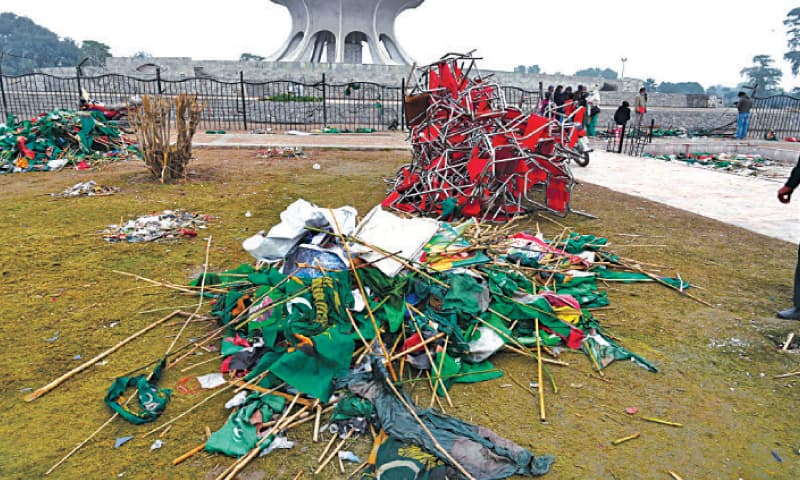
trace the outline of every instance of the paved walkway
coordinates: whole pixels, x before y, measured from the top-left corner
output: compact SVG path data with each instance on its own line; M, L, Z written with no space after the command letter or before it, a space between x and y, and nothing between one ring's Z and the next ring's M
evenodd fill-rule
M406 135L402 132L380 132L368 134L311 134L295 135L283 133L277 134L257 134L237 133L215 134L198 133L194 136L193 145L197 147L216 148L247 148L270 147L294 147L336 149L373 150L401 149L405 150L410 148L406 140Z
M800 191L790 205L779 204L776 194L783 182L755 177L748 177L687 166L681 162L667 162L594 151L588 168L574 167L573 172L577 180L602 186L619 192L644 198L698 214L769 236L795 243L800 242Z
M598 151L594 151L588 168L574 167L573 172L579 181L599 185L619 192L636 196L688 211L772 237L795 243L800 242L800 191L792 204L784 205L777 202L776 193L782 182L769 179L739 176L727 173L690 167L680 162L664 162L651 159L630 157ZM222 135L197 134L193 140L196 147L256 148L260 146L357 149L362 150L410 149L403 132L382 132L370 134L321 134L307 135L230 133ZM788 144L788 148L799 148L798 144Z

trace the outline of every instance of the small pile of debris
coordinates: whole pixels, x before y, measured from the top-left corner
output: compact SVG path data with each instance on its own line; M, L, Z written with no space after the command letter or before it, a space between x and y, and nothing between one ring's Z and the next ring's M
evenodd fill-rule
M78 183L71 187L66 189L63 192L53 193L50 196L68 198L83 196L103 196L112 195L119 192L119 188L105 185L98 185L95 181L91 180L90 181Z
M118 128L107 123L101 112L78 112L70 110L58 109L29 120L19 120L10 115L5 124L0 125L0 174L39 171L59 170L67 166L74 166L79 169L87 169L103 163L127 159L137 154L137 150Z
M691 166L724 171L738 175L745 176L760 176L766 174L769 170L780 166L780 165L757 154L752 155L742 154L714 153L702 152L686 153L663 155L642 154L644 158L651 158L666 161L681 161Z
M297 158L306 157L302 147L297 146L293 147L263 147L258 150L255 157L261 159L284 158Z
M149 242L165 239L174 239L186 237L196 237L199 229L206 229L211 217L207 215L178 209L176 210L166 210L161 213L154 213L137 218L120 225L113 224L101 233L107 242L126 242L130 243Z

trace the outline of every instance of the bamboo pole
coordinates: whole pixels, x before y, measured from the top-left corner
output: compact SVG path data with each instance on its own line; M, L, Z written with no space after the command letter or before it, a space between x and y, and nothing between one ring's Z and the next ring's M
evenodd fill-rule
M172 424L177 421L204 404L208 401L226 391L235 385L233 384L229 384L221 389L213 393L201 401L191 407L176 417L165 423L160 426L153 429L144 434L143 436L146 437Z
M179 464L201 451L205 448L206 442L203 443L195 447L189 451L173 460L173 464L174 466Z
M101 431L118 417L120 413L114 413L111 417L96 430L90 435L75 447L66 455L62 458L48 470L44 474L45 476L51 473L59 466L72 456L76 452L82 448L85 445Z
M390 361L395 361L401 359L407 355L419 349L425 345L427 345L445 336L445 332L441 332L429 338L424 340L419 344L409 348L395 355L393 355Z
M342 439L339 444L335 447L325 459L314 471L314 475L318 475L330 462L338 453L344 446L347 440L349 439L353 432L351 429ZM335 440L336 436L333 437Z
M27 403L37 399L46 394L68 379L95 364L118 350L125 345L179 314L180 312L177 310L156 321L125 339L112 347L80 365L23 398Z
M539 322L538 317L535 320L535 328L537 351L537 360L538 382L538 389L540 413L540 419L542 422L546 422L546 417L544 397L543 379L542 370L542 365L541 344L539 336Z
M182 335L186 328L199 312L203 305L204 295L206 286L205 283L207 275L209 260L210 250L212 242L212 236L209 236L207 242L205 253L205 260L203 266L203 273L199 293L199 300L196 308L192 314L188 317L175 337L165 352L165 356L169 354Z
M640 437L640 432L639 432L634 433L634 434L624 437L612 441L612 445L616 446L621 444L630 440L636 439Z

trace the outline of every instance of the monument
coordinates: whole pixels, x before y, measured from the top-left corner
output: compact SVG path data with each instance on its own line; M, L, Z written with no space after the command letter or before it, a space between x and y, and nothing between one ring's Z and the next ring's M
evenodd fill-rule
M292 29L287 40L278 52L269 57L269 61L360 64L364 63L364 47L368 49L373 64L386 65L410 65L412 61L399 45L395 38L394 28L396 17L405 10L418 7L425 0L270 0L289 9L292 20Z

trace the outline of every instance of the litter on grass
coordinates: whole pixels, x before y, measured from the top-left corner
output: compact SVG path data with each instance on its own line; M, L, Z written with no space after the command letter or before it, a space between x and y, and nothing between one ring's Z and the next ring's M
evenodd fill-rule
M51 196L69 198L83 196L103 196L112 195L119 192L119 188L105 185L98 185L95 181L91 180L90 181L78 183L71 187L66 189L62 192L50 194Z
M682 293L692 286L682 280L648 273L607 251L608 239L566 230L551 239L537 232L515 230L513 224L490 228L475 219L453 224L426 219L405 219L378 207L359 223L355 208L324 209L300 199L281 213L281 223L243 245L260 261L225 271L200 275L188 288L203 288L219 327L185 345L184 357L211 341L221 341L219 372L227 384L210 395L228 392L216 405L231 410L229 417L204 443L175 460L176 464L201 450L238 458L231 467L238 471L264 451L294 447L292 426L311 420L326 424L338 446L320 456L319 474L337 455L346 461L354 443L376 431L366 475L386 474L400 465L412 466L423 477L502 479L515 475L536 476L549 472L553 456L536 454L489 430L445 414L461 384L489 381L505 375L492 361L504 351L546 364L535 387L557 390L556 368L568 367L567 352L582 352L593 369L601 372L617 360L629 362L651 372L657 372L655 365L607 334L591 310L610 305L602 283L656 282ZM161 359L152 375L117 378L105 398L107 405L134 425L157 420L164 412L171 418L148 434L167 427L188 414L168 411L170 390L157 386L166 359ZM404 388L420 380L430 385L431 402L416 406ZM138 384L138 408L132 411L119 402L124 390ZM220 382L219 374L207 378Z
M31 119L18 119L9 115L5 124L0 125L0 174L36 171L59 170L67 166L73 166L78 169L86 169L110 162L127 159L138 154L136 147L122 133L118 127L108 124L101 112L77 112L69 110L54 110Z
M159 240L197 237L199 229L206 229L211 219L209 215L177 209L179 210L166 210L159 214L157 213L142 216L120 225L113 224L101 233L107 242L126 242L130 243L149 242Z

